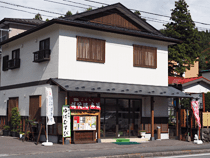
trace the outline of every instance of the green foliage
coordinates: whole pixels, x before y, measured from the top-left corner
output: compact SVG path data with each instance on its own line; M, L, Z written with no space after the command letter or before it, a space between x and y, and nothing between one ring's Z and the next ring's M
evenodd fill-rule
M21 117L17 107L13 107L15 108L12 108L11 114L12 112L11 120L11 124L13 128L13 129L17 129L17 126L20 126Z
M137 9L134 13L139 16L141 15L140 11L137 11Z
M65 17L68 17L72 15L72 12L71 11L67 11L65 15Z
M169 62L171 65L171 67L169 67L169 75L173 77L173 71L180 75L181 76L186 70L187 69L189 70L191 65L194 65L194 63L200 55L200 51L199 53L200 47L199 45L200 41L200 37L198 33L198 31L195 27L195 24L192 19L189 10L187 9L188 7L187 3L183 0L180 0L175 2L175 7L176 8L172 9L171 18L169 18L173 21L165 25L165 29L161 31L164 35L175 38L179 39L184 42L180 44L169 46L168 52L169 50L169 56L168 58ZM174 64L174 63L170 63L171 61L174 61L178 63L178 65Z
M92 9L92 7L90 7L86 9L88 10L86 11L91 11Z
M199 33L200 37L201 35L200 50L201 54L199 60L199 70L205 70L210 69L210 61L209 63L210 59L210 32L206 31L202 31L200 32Z
M6 125L2 128L5 130L9 130L10 128L10 126Z
M205 95L205 111L210 111L210 92L207 92Z
M41 20L42 20L42 18L41 14L37 13L39 14L36 14L34 19Z
M189 98L182 98L180 103L182 108L185 109L191 109L190 100Z
M44 21L48 22L50 20L48 18Z

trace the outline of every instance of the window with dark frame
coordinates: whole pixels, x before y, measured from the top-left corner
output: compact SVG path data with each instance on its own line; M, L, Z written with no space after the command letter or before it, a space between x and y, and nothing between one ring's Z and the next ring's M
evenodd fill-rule
M40 40L39 46L39 50L49 50L50 48L50 38L46 38L48 39L45 39L41 41Z
M48 39L41 40L39 43L39 51L33 52L34 56L34 61L32 62L36 62L38 63L46 61L49 61L50 59L51 50L50 49L50 38L46 38Z
M133 45L133 65L136 67L140 67L153 68L157 68L157 48L153 47L143 46L137 45Z
M7 71L8 69L8 65L9 55L7 55L3 57L3 61L2 68L3 71Z
M19 59L20 57L20 49L15 49L17 50L13 50L12 53L12 59Z
M105 40L97 39L92 38L84 37L77 36L77 60L80 61L85 61L101 63L105 63Z

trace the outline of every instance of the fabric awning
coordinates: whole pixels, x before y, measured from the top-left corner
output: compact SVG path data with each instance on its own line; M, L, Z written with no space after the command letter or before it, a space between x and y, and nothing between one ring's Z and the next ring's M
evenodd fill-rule
M155 86L149 85L129 84L120 83L102 82L91 81L77 80L63 79L51 78L50 81L53 84L55 84L62 88L62 89L66 91L79 92L97 93L116 94L136 95L148 96L152 96L171 97L188 98L192 98L192 96L172 87L168 86Z

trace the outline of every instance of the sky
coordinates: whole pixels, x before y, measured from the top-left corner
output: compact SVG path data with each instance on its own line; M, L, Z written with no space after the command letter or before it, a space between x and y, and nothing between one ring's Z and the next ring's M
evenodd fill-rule
M55 18L60 16L70 10L74 14L77 12L84 12L88 8L92 6L93 9L102 6L102 4L94 3L94 2L98 2L108 4L113 4L119 2L129 9L133 9L141 11L141 16L147 20L147 22L157 29L162 29L164 28L163 24L165 24L170 21L171 9L175 9L175 0L118 0L0 0L0 21L4 18L22 18L31 19L35 17L35 14L40 13L42 16L43 20ZM210 14L209 10L210 0L185 0L189 6L188 10L190 10L191 16L200 31L210 30ZM166 16L170 16L168 17L158 16L153 14L157 14ZM205 25L197 23L198 22L205 23ZM152 14L144 13L146 12L152 13ZM61 2L63 4L57 4ZM82 4L75 4L80 3ZM90 1L95 1L91 2Z

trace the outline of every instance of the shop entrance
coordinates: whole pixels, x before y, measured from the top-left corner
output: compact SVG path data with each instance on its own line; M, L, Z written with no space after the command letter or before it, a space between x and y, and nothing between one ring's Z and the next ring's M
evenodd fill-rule
M122 137L130 137L134 136L134 137L138 136L138 131L140 127L141 122L142 104L142 100L140 99L136 100L126 99L101 99L101 127L101 137L108 138L118 137L119 133L121 138Z

